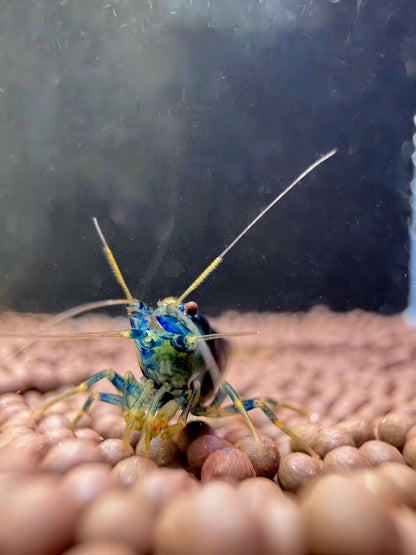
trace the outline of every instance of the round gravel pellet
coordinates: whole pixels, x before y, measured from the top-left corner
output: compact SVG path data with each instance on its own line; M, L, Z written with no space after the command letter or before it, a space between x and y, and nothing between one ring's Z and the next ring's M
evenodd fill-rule
M256 473L250 460L245 453L233 447L226 447L210 454L203 464L201 471L201 481L206 482L215 479L219 479L237 482L248 478L255 477Z
M43 367L37 367L35 372L31 372L30 378L31 386L35 389L39 391L48 392L55 390L60 385L58 376L56 371L52 368L44 365Z
M413 469L401 463L392 462L380 465L377 469L377 473L381 475L384 478L388 479L394 483L400 493L401 498L404 503L408 505L411 509L416 510L416 471Z
M0 447L6 445L15 440L19 440L24 436L28 437L31 436L40 435L29 427L24 425L19 424L17 425L3 426L1 430L0 439Z
M302 516L298 504L286 497L287 498L266 498L254 517L259 529L259 548L257 552L263 555L273 555L277 554L294 555L304 555L307 551L306 541Z
M74 526L79 514L79 510L65 494L65 490L60 485L58 480L50 476L34 476L30 478L16 483L16 478L12 488L3 489L0 504L0 552L4 554L22 555L28 553L35 555L42 555L60 553L70 545Z
M155 462L147 458L138 456L131 456L120 461L115 465L112 471L113 475L120 484L127 487L132 486L141 476L145 475L158 468Z
M0 447L0 472L11 470L17 472L31 472L37 469L43 456L47 450L47 443L45 439L41 434L37 434L30 431L22 433L12 429L1 434Z
M249 430L246 425L242 424L236 424L228 428L227 428L224 434L223 438L233 445L243 438L251 435Z
M5 431L11 428L19 427L29 429L33 431L37 430L36 423L30 421L28 415L24 413L19 412L19 413L12 416L5 420L1 425L1 431Z
M410 415L394 413L390 413L383 418L379 423L377 429L377 439L390 444L399 449L402 449L406 441L406 435L415 422L415 419Z
M349 445L342 445L344 446L337 447L326 454L323 461L323 473L346 473L354 470L371 467L372 464L368 457L357 448Z
M139 510L128 490L110 490L102 495L85 509L76 528L75 535L77 541L84 542L97 540L116 541L126 544L138 554L144 554L149 553L152 545L153 527L154 523L145 507Z
M398 533L400 544L400 555L415 555L416 537L416 517L415 512L410 510L406 507L396 507L392 513L392 517Z
M100 436L106 439L109 438L114 438L123 439L125 427L125 423L121 415L111 412L107 413L104 413L98 417L95 418L91 426Z
M201 436L206 435L215 434L214 429L210 425L205 422L201 421L192 421L187 424L184 429L175 435L172 438L178 448L180 452L186 452L189 445L196 439Z
M96 443L89 440L75 438L73 439L67 439L51 447L42 462L41 467L43 470L50 471L62 474L74 467L81 464L93 462L102 462L104 459Z
M269 479L262 477L257 477L253 478L249 478L240 482L237 487L240 496L256 511L262 511L262 503L267 499L274 499L276 498L285 500L289 498L287 496L282 490L277 483Z
M310 422L306 422L293 428L293 432L304 442L310 447L314 449L314 444L320 428L319 426ZM303 445L296 440L291 438L290 444L293 452L303 452Z
M114 488L119 485L118 481L111 473L111 467L105 463L90 463L77 466L71 469L62 479L62 486L70 497L78 504L84 506L94 501L97 497L110 488Z
M342 446L350 446L355 447L355 443L350 433L346 431L335 427L333 428L325 428L321 427L318 432L313 443L312 447L320 457L324 457L327 453L336 448Z
M224 439L214 434L206 434L198 437L189 444L186 453L189 469L199 478L201 474L201 470L204 463L210 454L220 449L227 447L233 447L230 443Z
M406 435L406 440L408 440L415 436L416 436L416 425L413 425L408 431Z
M375 469L365 469L354 472L351 478L353 481L373 495L378 498L381 503L386 506L392 506L400 504L403 500L399 488L394 481L387 476L380 473ZM395 465L399 463L391 463Z
M200 489L200 483L195 480L193 476L182 469L176 469L160 468L139 479L132 489L132 495L136 503L139 511L143 507L155 517L169 501L179 494L188 491L195 491Z
M375 438L375 428L374 424L371 420L362 418L352 418L337 424L335 428L343 430L347 432L353 439L356 447L358 448L365 442Z
M194 555L197 551L198 555L228 555L235 552L241 555L253 555L258 553L258 529L247 505L242 503L236 490L230 485L220 482L205 485L200 491L194 491L174 497L162 512L156 525L155 534L155 553L169 555Z
M397 555L399 551L399 540L396 528L388 511L378 498L370 493L347 477L336 475L328 475L317 481L312 487L305 490L301 504L301 512L304 520L308 549L308 553L319 555L348 555L355 554L378 555Z
M27 405L22 397L17 395L8 397L0 406L0 414L4 419L8 419L14 416L19 415L24 415L29 416L30 412L30 409Z
M55 445L67 439L72 439L75 437L73 432L67 428L62 428L58 427L56 428L45 431L42 435L45 439L49 447L50 446Z
M281 461L278 472L278 480L283 490L295 493L301 488L305 486L309 481L318 477L322 474L322 464L310 456L304 453L296 452L288 455Z
M37 426L37 432L45 432L59 428L68 428L69 424L70 424L71 420L68 416L64 414L53 413L51 414L47 414L43 416L41 420Z
M413 437L409 439L407 439L404 445L403 450L403 456L407 464L413 468L416 469L416 436Z
M158 466L163 467L180 468L182 465L181 458L181 454L173 438L163 439L160 435L151 440L150 447L149 458L157 464ZM144 457L146 453L144 437L143 436L135 448L136 455Z
M250 478L239 483L237 489L238 494L243 505L248 507L259 530L259 542L257 553L264 555L273 555L279 553L287 555L304 555L306 548L302 521L298 505L287 495L281 489L275 482L265 478Z
M13 369L10 374L9 371L2 371L0 368L0 393L14 391L23 390L27 389L27 387L29 380L24 368L24 374L23 372L19 375L13 374Z
M135 555L135 550L130 548L123 542L104 540L95 540L97 541L92 541L81 543L67 551L65 551L64 555Z
M5 393L0 396L0 414L2 414L5 409L6 411L9 406L27 406L25 398L21 395L17 393Z
M359 449L361 453L365 454L372 464L374 466L387 462L398 462L405 463L404 459L402 455L397 448L387 443L383 442L379 440L370 440L361 445Z
M74 433L75 437L82 439L86 439L97 443L101 442L103 438L98 434L98 432L91 428L84 427L82 428L76 428L74 429Z
M120 439L113 438L115 439L105 439L99 443L99 448L104 458L104 460L113 466L123 459L128 457L133 456L134 452L133 448L129 444L127 452L123 452L123 441Z
M258 477L263 477L272 478L276 475L280 461L280 454L277 446L271 438L263 434L259 434L260 444L251 436L252 435L243 437L234 446L246 454L250 460Z

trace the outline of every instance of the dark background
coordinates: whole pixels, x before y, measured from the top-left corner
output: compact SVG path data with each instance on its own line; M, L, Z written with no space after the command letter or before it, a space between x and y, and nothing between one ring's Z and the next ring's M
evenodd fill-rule
M193 296L207 313L225 310L301 310L323 303L336 310L361 308L387 314L404 309L408 298L408 228L413 124L416 102L416 5L414 0L202 0L90 0L42 0L31 4L7 0L0 5L0 307L22 311L56 311L91 300L122 296L104 259L90 217L97 216L132 292L150 305L168 295L178 296L196 276L274 196L321 154L337 146L339 153L297 187L232 250L218 269Z

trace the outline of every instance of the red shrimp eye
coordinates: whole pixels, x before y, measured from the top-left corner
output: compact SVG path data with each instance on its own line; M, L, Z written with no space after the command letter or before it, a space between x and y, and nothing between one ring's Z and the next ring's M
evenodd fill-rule
M197 314L198 310L198 306L196 302L192 301L185 304L185 312L190 316L194 316Z

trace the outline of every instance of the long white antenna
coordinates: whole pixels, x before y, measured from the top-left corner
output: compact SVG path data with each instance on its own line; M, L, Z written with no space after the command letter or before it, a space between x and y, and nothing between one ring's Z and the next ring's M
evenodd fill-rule
M185 298L202 283L219 264L225 256L245 235L254 225L298 183L318 166L334 155L337 151L337 149L333 149L312 164L303 172L287 187L262 211L246 226L243 230L222 252L196 279L188 288L177 300L178 303L182 303Z

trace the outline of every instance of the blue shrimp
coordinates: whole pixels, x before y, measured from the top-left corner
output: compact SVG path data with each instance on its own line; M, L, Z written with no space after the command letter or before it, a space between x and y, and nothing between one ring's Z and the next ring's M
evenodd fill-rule
M258 397L242 401L232 386L222 378L228 354L228 345L224 337L237 334L217 334L200 312L195 302L185 302L186 298L205 280L240 239L284 196L309 173L334 154L335 149L322 157L309 167L265 208L197 278L180 297L169 297L159 301L156 309L151 308L132 296L96 219L93 220L107 259L127 299L95 303L95 307L122 303L128 305L128 314L131 328L127 330L95 334L80 334L86 336L102 336L117 335L134 341L137 358L143 375L138 379L129 371L123 377L113 370L100 371L78 385L57 396L34 411L32 415L32 420L38 420L48 408L60 401L78 393L87 391L96 383L104 379L109 380L118 393L106 393L94 392L89 396L79 413L69 426L73 429L94 401L103 401L120 407L126 423L123 441L124 450L128 449L131 433L135 430L144 433L146 454L149 453L151 439L159 435L163 438L170 437L183 429L189 416L221 417L240 413L254 439L258 441L258 436L248 412L256 408L262 410L272 423L300 444L305 451L315 458L319 458L312 448L278 420L272 409L285 407L307 416L303 411L268 397ZM71 315L91 309L93 303L70 310ZM227 397L232 401L229 406L221 406ZM58 315L61 320L68 316Z

